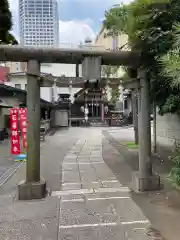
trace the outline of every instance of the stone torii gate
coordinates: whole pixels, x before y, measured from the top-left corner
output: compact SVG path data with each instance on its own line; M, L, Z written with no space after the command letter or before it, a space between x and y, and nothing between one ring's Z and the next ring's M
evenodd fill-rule
M43 198L46 193L46 184L45 180L41 178L40 173L40 88L41 84L40 77L40 63L62 63L77 64L82 64L83 79L86 80L96 79L100 80L101 76L101 65L115 65L119 66L121 65L139 68L141 63L141 56L138 52L124 51L125 52L95 50L92 48L65 49L55 48L41 48L10 46L0 45L0 61L4 61L27 62L27 74L28 78L27 87L27 107L28 113L27 146L26 179L18 185L19 200L38 199ZM140 147L139 158L140 172L135 174L136 189L142 191L155 189L159 183L159 177L153 176L151 162L149 158L150 155L149 148L145 147L150 143L148 137L148 124L142 124L144 121L148 122L148 114L144 104L141 106L139 112L141 121L141 129L139 132L139 139ZM140 102L143 103L143 99L147 96L148 86L146 78L144 74L141 79Z

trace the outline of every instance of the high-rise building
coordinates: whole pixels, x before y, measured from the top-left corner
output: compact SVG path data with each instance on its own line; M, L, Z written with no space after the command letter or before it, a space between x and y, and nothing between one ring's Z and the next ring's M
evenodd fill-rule
M19 10L20 32L20 42L22 45L29 46L58 46L59 44L59 27L58 4L58 0L19 0Z

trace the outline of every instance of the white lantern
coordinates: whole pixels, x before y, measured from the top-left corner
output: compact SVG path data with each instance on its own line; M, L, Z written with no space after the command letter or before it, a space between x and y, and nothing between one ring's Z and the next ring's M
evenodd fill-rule
M80 112L84 112L84 106L81 106L80 110L82 111Z
M104 109L104 110L107 115L108 110L108 106L105 106Z

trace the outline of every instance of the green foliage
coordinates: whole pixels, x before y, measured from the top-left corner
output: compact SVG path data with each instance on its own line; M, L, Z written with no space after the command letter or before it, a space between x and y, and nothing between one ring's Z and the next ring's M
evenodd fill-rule
M118 66L104 65L106 66L102 66L102 76L104 76L106 78L113 77L117 72L119 68Z
M171 159L174 165L172 169L171 168L170 177L177 183L175 184L180 185L180 143L179 141L175 141L173 153Z
M107 65L102 67L102 76L106 77L104 78L116 77L115 74L116 76L118 69L119 71L119 67L117 66L116 66ZM115 84L112 79L111 82L111 83L113 87L112 86L111 97L111 101L110 99L111 104L115 105L117 101L119 98L120 93L119 90L119 86L116 81ZM108 86L108 81L107 84ZM113 85L114 83L114 87ZM119 83L120 85L120 82Z
M112 87L111 92L111 98L110 103L115 106L115 105L119 98L120 93L119 88L117 85L116 87Z
M151 83L151 100L155 99L161 114L168 112L178 112L180 104L179 99L179 94L177 90L177 86L179 89L180 79L179 75L180 67L178 56L179 52L178 48L180 41L180 37L176 36L178 31L180 35L180 27L176 27L176 34L174 34L174 24L178 25L180 22L180 0L134 0L133 2L127 5L122 4L111 9L105 14L104 26L110 35L115 35L123 33L127 34L129 39L129 44L132 49L136 49L142 52L142 66L148 73ZM172 49L174 45L174 40L176 43L176 49Z
M9 5L8 0L1 0L0 3L0 44L16 44L18 43L15 39L10 33L9 31L11 30L12 26L12 15L9 9Z
M105 27L108 31L107 35L110 36L116 36L122 33L123 33L127 32L126 27L127 27L126 22L127 24L128 13L128 9L125 4L121 4L112 8L108 11L105 12L105 16L104 25Z
M164 67L162 74L163 74L169 77L169 84L172 89L179 89L180 87L180 50L179 46L180 42L180 24L176 25L175 24L174 30L175 28L173 37L174 41L174 44L171 50L165 55L161 58L162 63Z

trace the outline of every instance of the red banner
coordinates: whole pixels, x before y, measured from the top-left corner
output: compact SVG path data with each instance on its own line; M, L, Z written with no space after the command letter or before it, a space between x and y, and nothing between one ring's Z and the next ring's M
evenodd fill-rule
M11 136L11 154L20 154L20 139L18 129L18 109L16 108L12 108L10 111L10 120Z
M20 126L22 134L22 138L23 148L26 149L27 147L27 110L25 108L21 108L19 109L20 119Z

